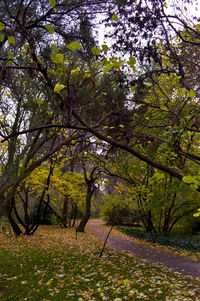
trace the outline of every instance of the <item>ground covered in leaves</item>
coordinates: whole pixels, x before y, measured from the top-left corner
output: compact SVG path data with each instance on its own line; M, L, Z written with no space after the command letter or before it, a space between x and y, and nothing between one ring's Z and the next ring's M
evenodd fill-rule
M101 259L99 255L102 246L98 241L87 233L79 234L77 240L73 229L64 229L54 226L43 226L31 237L17 237L9 235L5 233L0 233L0 299L7 300L74 300L80 301L87 300L112 300L116 301L125 300L200 300L200 279L180 276L178 273L173 273L149 264L144 261L117 251L108 248Z

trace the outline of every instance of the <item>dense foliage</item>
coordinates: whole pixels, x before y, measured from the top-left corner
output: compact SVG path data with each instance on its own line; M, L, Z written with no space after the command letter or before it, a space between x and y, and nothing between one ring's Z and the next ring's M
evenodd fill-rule
M74 172L73 163L79 156L79 173L83 174L86 186L85 209L79 230L83 230L91 214L91 199L98 185L96 182L102 171L114 177L120 177L129 184L123 184L132 196L134 209L139 210L142 222L148 232L159 232L168 233L183 216L193 214L198 207L198 196L195 200L193 191L200 191L199 158L198 152L199 138L199 98L198 57L200 34L199 20L191 8L198 2L184 1L184 7L160 0L152 1L93 1L87 0L79 2L64 0L37 1L3 0L0 9L0 55L1 69L0 134L2 139L0 154L0 215L6 207L11 223L20 234L12 217L12 210L16 211L14 200L19 192L20 187L33 171L56 154L64 155L68 158L67 169ZM105 40L101 46L95 38L95 31L103 18L102 25L112 40ZM66 197L62 204L67 212L69 199L76 199L71 196L70 187L66 186ZM44 186L38 203L40 208L42 203L47 202L47 208L50 201L43 198L49 195ZM82 164L78 153L82 153L82 162L86 160L87 164ZM116 165L126 161L125 167ZM134 174L129 171L129 167L134 169ZM68 214L62 213L65 220ZM104 190L104 185L99 189ZM58 189L60 194L64 192Z

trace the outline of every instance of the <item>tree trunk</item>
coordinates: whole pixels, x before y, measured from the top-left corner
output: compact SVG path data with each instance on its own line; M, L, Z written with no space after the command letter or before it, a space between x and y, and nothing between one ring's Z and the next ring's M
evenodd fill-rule
M98 171L98 167L96 166L94 167L90 173L90 177L88 178L84 161L82 161L82 167L84 175L84 178L87 185L87 191L85 207L85 212L79 225L76 230L78 232L84 232L85 227L90 217L91 211L91 202L93 194L95 190L95 182L97 178L97 176L98 172L95 176L95 171Z
M13 219L11 215L8 215L8 218L12 228L14 232L17 236L19 236L23 233L16 223L14 219Z
M67 224L68 212L68 206L69 200L68 196L67 196L64 201L63 209L62 216L63 221L63 225L67 228Z
M12 214L13 204L14 200L13 197L10 205L10 209L9 207L7 215L12 228L14 232L17 236L19 236L23 233L13 218L11 214Z
M91 201L94 190L93 184L92 184L88 185L86 200L85 212L82 218L78 227L77 228L77 232L84 232L85 228L86 225L90 217L91 209Z
M72 227L74 227L75 226L75 222L77 217L78 207L77 209L77 205L78 204L74 203L74 213Z

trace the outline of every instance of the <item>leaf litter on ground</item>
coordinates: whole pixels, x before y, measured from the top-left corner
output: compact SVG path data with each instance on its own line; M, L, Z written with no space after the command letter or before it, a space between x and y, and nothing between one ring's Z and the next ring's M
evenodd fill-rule
M55 226L41 226L34 236L27 237L25 236L17 237L10 235L0 234L0 265L1 273L0 284L1 290L0 297L4 300L72 300L84 301L85 300L113 300L117 301L124 300L196 300L200 300L200 279L195 279L191 277L184 277L177 273L171 272L164 268L160 268L125 253L114 250L110 248L106 248L103 258L99 258L99 256L102 245L98 240L86 233L79 233L77 241L74 229L66 229Z

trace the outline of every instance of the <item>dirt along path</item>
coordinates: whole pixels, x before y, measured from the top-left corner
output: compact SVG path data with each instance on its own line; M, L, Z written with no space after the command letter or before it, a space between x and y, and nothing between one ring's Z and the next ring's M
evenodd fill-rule
M112 231L110 235L107 242L107 246L110 246L121 251L125 251L132 254L137 257L146 260L147 262L156 264L160 266L163 266L173 271L178 272L184 275L195 277L200 277L200 262L198 262L175 255L162 251L157 250L136 242L132 239L125 235L122 235L116 231ZM90 233L100 240L100 241L104 242L110 228L104 225L103 221L99 220L90 220L87 226L86 231Z

